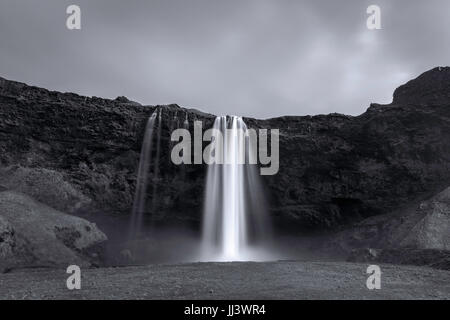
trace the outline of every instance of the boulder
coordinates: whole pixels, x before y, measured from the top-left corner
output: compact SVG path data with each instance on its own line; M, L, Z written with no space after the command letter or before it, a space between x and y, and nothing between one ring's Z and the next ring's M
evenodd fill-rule
M88 266L98 262L101 253L102 245L107 239L106 235L98 229L96 225L80 218L63 213L37 201L26 195L12 191L2 191L0 195L0 267L4 270L9 268L30 267L44 267L67 266L72 263L81 266Z
M405 237L400 241L399 246L423 249L427 249L450 250L450 188L447 188L436 196L427 201L421 203L417 209L424 216L411 229Z
M339 252L350 261L359 262L379 262L436 266L446 269L450 268L450 187L426 200L411 204L394 212L366 219L350 226L328 237L321 249L327 252Z

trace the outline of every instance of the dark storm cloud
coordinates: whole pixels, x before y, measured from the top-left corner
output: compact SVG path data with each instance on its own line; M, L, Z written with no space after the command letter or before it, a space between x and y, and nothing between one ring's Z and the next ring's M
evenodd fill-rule
M447 65L450 52L450 1L359 1L226 0L102 1L3 0L0 4L0 76L62 91L73 91L83 94L114 98L118 95L125 95L144 104L158 104L175 103L217 114L236 114L263 118L287 114L297 115L336 112L354 114L362 113L370 102L386 103L391 101L393 90L405 81L434 66ZM79 4L82 11L82 31L70 31L65 28L65 9L70 4ZM370 31L366 28L366 9L369 4L378 4L382 11L382 30Z

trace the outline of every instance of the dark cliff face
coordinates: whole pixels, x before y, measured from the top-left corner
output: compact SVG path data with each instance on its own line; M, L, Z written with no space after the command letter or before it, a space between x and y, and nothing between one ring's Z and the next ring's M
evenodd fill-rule
M450 67L437 67L424 73L417 78L406 83L395 90L393 97L393 104L408 104L431 105L448 105L450 98Z
M427 193L436 192L450 183L450 68L436 68L398 88L390 105L372 104L364 114L354 117L337 114L301 117L283 117L265 120L245 119L249 127L280 129L280 168L277 175L263 177L273 219L280 225L312 230L336 226L375 214L385 213ZM70 212L79 213L126 215L131 212L139 154L146 122L157 106L142 106L123 97L112 100L82 97L75 94L53 92L0 78L0 161L9 174L23 167L39 172L44 169L56 172L78 192L88 199L74 209L69 202ZM162 106L161 155L156 191L149 189L149 198L156 193L154 212L147 212L157 221L186 221L198 224L201 217L206 169L204 165L173 165L170 160L170 131L180 126L187 115L192 129L192 120L201 120L205 129L211 127L214 116L174 105Z

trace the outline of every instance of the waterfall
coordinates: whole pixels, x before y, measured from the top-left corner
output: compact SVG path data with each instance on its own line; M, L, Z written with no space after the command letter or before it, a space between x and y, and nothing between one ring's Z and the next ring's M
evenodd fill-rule
M158 116L158 110L155 110L149 118L147 122L144 134L144 137L141 149L139 164L136 182L136 186L134 199L131 218L131 223L130 238L137 238L142 229L144 214L146 207L146 200L151 164L152 153L153 135L156 119L159 118L158 128L157 149L159 149L159 142L161 115L160 111ZM158 160L159 154L157 153L155 164L155 171L157 175Z
M179 127L178 119L178 115L176 110L173 115L173 117L171 121L170 122L170 127L169 132L172 133L174 129ZM173 142L171 139L168 144L169 153L172 148L173 146Z
M158 116L157 138L156 154L154 168L153 184L152 201L152 205L151 210L152 208L153 218L154 216L156 203L157 195L157 188L159 173L159 161L160 155L161 133L161 111L160 109Z
M183 128L185 129L189 129L189 125L188 114L186 111L186 116L184 121L183 124Z
M239 260L257 260L262 257L258 253L258 246L270 236L266 221L266 209L264 205L264 199L256 164L250 164L248 160L255 154L254 146L249 143L249 133L246 125L242 118L234 116L230 117L223 116L216 118L213 126L212 141L211 156L215 161L208 165L207 173L202 238L202 251L203 259L224 261ZM219 164L217 159L222 159Z

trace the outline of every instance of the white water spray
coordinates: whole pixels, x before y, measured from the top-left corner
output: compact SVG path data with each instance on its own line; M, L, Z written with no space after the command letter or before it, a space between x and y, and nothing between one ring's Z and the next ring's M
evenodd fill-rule
M224 156L222 164L213 163L208 165L202 239L203 245L202 250L203 260L210 260L228 261L237 260L261 260L268 259L267 255L261 255L261 244L270 237L270 233L267 229L265 206L256 165L252 165L246 160L252 153L254 147L249 142L247 127L242 118L234 116L230 117L216 117L213 127L216 131L222 133L223 143L220 143L221 139L213 134L212 139L215 143L213 158Z

